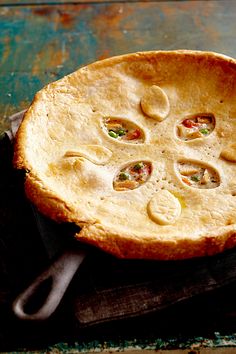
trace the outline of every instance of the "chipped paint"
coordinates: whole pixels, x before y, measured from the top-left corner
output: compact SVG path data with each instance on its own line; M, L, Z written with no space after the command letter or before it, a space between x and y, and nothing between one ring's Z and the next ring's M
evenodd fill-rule
M78 15L81 14L79 13L88 7L88 5L84 4L80 4L80 6L79 7L75 5L70 4L70 6L65 5L55 6L32 7L31 10L33 15L37 17L42 17L44 22L45 21L52 22L54 23L54 29L57 30L63 28L66 30L70 29L74 28L73 27L76 23L78 19Z
M46 16L47 19L49 17L47 16L51 16L51 14L55 12L55 9L53 7L47 6L43 6L45 7L37 7L34 9L33 7L32 11L35 15L42 16Z
M3 38L3 42L4 44L2 48L4 48L3 52L1 54L1 62L4 63L8 60L10 53L11 50L10 45L10 38L11 37L7 36Z
M41 50L40 51L36 53L35 58L33 58L33 65L31 71L33 75L36 75L43 71L47 71L51 69L54 70L60 68L65 63L68 58L68 53L67 51L66 53L64 41L58 45L57 45L54 40L53 42L47 44L47 48L41 48Z
M213 333L211 338L199 337L169 337L161 338L159 337L146 339L140 339L134 338L129 340L125 339L105 341L99 341L97 340L79 343L79 341L69 345L65 343L60 343L48 349L63 351L70 353L74 352L76 350L81 353L92 353L96 352L103 353L107 352L111 353L116 352L140 353L148 353L157 352L161 353L192 354L210 354L211 352L225 354L235 353L236 342L235 334L224 336L217 332Z

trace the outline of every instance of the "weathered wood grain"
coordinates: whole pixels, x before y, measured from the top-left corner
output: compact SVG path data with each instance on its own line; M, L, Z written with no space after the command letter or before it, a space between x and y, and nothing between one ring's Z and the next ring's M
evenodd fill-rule
M20 5L18 6L31 5L56 5L67 4L67 5L71 4L90 3L103 3L108 2L106 3L119 2L127 2L127 0L4 0L0 2L0 6L6 6L4 5L11 6L15 6ZM169 0L129 0L129 2L160 2L167 1ZM175 0L178 1L187 1L185 0ZM190 0L193 1L195 0Z

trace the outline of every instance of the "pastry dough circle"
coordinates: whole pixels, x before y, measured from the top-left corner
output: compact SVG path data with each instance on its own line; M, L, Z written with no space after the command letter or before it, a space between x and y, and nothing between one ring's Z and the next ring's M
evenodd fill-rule
M141 99L141 106L144 113L148 116L155 119L159 121L161 121L166 118L169 112L170 108L168 97L164 91L160 87L156 85L153 85L147 89L146 90L142 98Z
M236 162L236 143L235 143L231 144L231 145L224 148L221 153L221 157L227 160L232 162Z
M161 190L156 193L156 195L149 201L148 206L148 212L150 216L153 220L161 225L167 225L172 224L177 220L181 213L181 206L179 200L174 196L167 190Z
M25 189L27 195L40 211L59 222L72 222L81 227L76 236L79 240L96 246L118 257L124 258L169 259L182 259L215 254L236 245L236 208L235 185L236 165L233 159L223 152L232 144L236 131L236 100L236 60L217 53L182 50L180 51L158 51L128 54L99 61L84 67L54 83L48 85L37 93L33 102L26 114L17 135L15 144L14 165L26 171ZM213 167L221 177L220 185L212 189L203 189L193 188L182 183L174 166L178 160L193 160L202 164L206 163ZM141 144L125 144L104 134L104 127L100 123L107 117L119 117L144 128L149 140ZM113 187L113 178L124 165L137 161L151 161L153 167L150 178L138 188L126 191L116 191ZM179 139L176 135L176 125L186 117L203 112L213 113L216 121L215 129L207 138L203 137L186 142ZM167 190L179 200L182 208L181 213L172 224L161 225L150 217L147 206L159 190ZM169 101L168 115L161 122L147 117L139 107L148 86L159 86Z

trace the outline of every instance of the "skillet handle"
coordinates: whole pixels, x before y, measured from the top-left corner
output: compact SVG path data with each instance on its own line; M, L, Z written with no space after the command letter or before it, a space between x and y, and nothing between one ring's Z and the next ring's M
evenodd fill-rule
M55 311L64 295L65 292L68 287L70 282L74 275L86 256L86 252L81 250L68 250L63 253L51 266L35 279L33 283L17 297L13 304L13 311L19 319L28 320L44 320L50 317L53 312ZM37 295L37 292L41 286L48 281L51 281L51 287L47 296L42 305L33 313L27 313L26 308L33 296Z

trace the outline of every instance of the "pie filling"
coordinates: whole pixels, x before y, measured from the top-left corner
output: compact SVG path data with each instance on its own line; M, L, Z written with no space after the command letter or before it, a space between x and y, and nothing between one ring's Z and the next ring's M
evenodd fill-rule
M146 182L149 178L151 174L152 170L152 166L150 162L144 161L140 161L138 162L132 163L126 166L125 168L121 169L115 177L113 183L113 187L116 191L120 191L131 190L137 188Z
M183 120L177 125L177 133L180 139L184 140L185 141L192 140L198 138L206 137L211 134L215 127L215 119L213 114L207 113L205 114L197 114L193 116L189 117L187 117Z
M216 171L212 168L208 166L203 166L205 165L189 162L179 162L178 165L178 170L181 177L182 182L183 182L189 186L196 188L205 189L210 189L218 187L220 184L220 178L218 172Z
M107 118L105 121L105 127L107 131L107 133L111 138L128 143L143 143L145 139L144 138L144 133L141 128L140 128L135 124L131 122L127 121L123 119L111 118Z

